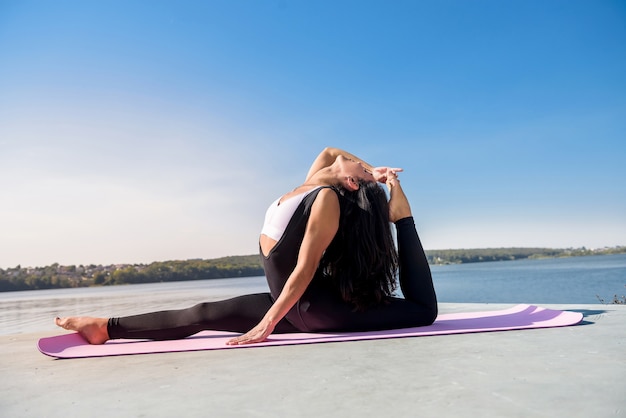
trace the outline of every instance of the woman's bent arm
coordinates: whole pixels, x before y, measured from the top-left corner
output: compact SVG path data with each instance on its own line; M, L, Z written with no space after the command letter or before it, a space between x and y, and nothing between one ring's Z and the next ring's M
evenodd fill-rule
M305 183L309 181L316 173L325 168L331 166L338 156L342 156L350 160L358 162L362 165L363 168L373 175L374 178L377 182L386 183L389 171L394 173L404 171L400 168L382 167L375 167L362 159L346 151L336 148L330 147L326 147L316 158L308 171Z
M314 161L307 174L306 181L307 181L316 173L320 170L331 165L336 159L340 155L341 155L348 159L359 162L363 165L363 167L371 172L375 169L372 165L359 158L348 152L337 148L330 147L326 147L317 157Z
M319 193L311 209L311 214L308 222L295 269L293 270L279 296L258 325L244 335L231 339L228 344L233 345L254 343L264 341L273 331L277 323L283 318L302 296L310 283L319 265L322 255L334 237L339 227L340 208L336 193L329 189L323 189Z

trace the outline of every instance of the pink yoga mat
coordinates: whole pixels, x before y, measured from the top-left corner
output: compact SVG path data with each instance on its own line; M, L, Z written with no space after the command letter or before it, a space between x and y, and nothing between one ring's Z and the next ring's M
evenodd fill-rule
M168 341L127 340L112 340L102 345L90 345L77 333L67 334L39 339L38 349L44 354L58 358L77 358L172 352L261 347L270 346L396 338L499 331L568 326L578 324L582 319L582 313L546 309L530 305L518 305L509 309L494 311L448 314L440 314L434 324L429 326L391 330L363 332L313 333L272 334L267 341L250 345L240 345L232 346L224 344L236 333L216 331L204 331L184 339Z

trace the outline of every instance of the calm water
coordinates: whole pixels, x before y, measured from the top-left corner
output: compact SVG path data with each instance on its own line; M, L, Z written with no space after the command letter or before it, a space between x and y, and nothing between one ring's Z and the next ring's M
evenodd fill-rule
M609 302L615 294L626 295L626 254L619 255L579 257L572 258L491 262L431 267L439 302L533 303L538 304L563 303L599 303L598 296ZM51 320L56 316L78 315L109 316L119 316L164 309L174 309L186 307L198 302L215 300L241 294L267 291L264 277L242 278L90 288L48 290L0 293L0 335L47 331L56 329Z

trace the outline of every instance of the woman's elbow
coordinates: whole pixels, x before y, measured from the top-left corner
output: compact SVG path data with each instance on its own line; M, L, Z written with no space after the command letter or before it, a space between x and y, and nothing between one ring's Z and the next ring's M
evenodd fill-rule
M341 152L338 148L329 146L326 146L320 153L330 158L336 158Z

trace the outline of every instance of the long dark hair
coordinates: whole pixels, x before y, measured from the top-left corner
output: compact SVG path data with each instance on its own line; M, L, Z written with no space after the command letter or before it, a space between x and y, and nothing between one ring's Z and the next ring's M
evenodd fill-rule
M398 267L398 257L391 232L389 220L389 208L386 193L377 183L360 181L358 191L339 190L341 210L340 224L338 232L326 251L321 261L322 273L337 286L344 300L353 304L356 310L362 310L382 303L396 288L396 274Z

